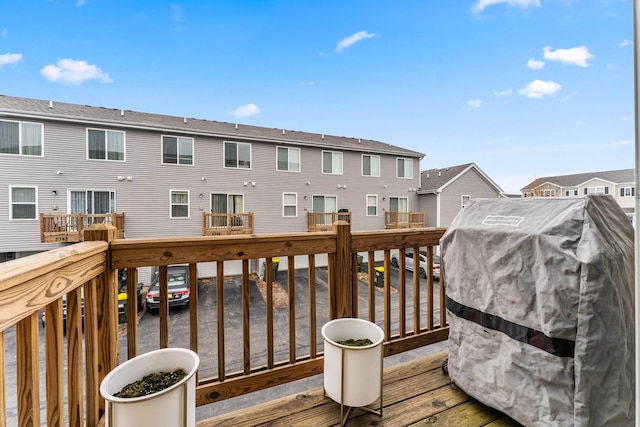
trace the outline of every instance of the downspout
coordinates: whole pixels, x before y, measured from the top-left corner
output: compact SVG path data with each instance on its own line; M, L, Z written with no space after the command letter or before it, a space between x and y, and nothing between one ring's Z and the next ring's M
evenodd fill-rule
M440 190L436 190L436 227L441 227L441 192Z
M640 248L639 244L640 238L639 225L637 219L640 212L640 196L638 190L638 185L640 181L640 96L639 92L640 80L639 74L640 70L639 58L640 38L637 28L640 22L640 0L633 0L633 39L634 61L634 85L635 151L635 186L636 190L635 203L634 253L635 257L635 413L635 419L637 423L640 418L640 369L637 369L640 365L640 282L639 278L640 274Z

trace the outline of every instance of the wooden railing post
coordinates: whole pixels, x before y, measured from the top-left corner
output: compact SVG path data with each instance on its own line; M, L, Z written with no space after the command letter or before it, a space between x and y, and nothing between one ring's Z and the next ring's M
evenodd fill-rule
M111 257L109 252L107 259L106 271L96 279L97 320L99 348L98 361L98 384L100 384L106 375L118 365L118 331L117 276L111 268ZM109 224L95 224L84 230L84 241L105 241L109 243L117 239L117 228ZM100 398L100 411L104 412L104 400Z
M335 223L336 237L336 251L335 292L331 293L334 299L330 302L332 310L332 318L353 317L353 311L351 269L351 234L350 223L340 220Z

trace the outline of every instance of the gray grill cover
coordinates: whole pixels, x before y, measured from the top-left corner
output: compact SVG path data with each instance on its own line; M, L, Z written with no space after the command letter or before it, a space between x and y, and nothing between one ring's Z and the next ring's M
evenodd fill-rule
M441 241L447 297L447 312L450 326L449 347L449 373L455 383L474 398L501 411L526 426L630 426L634 424L634 262L633 229L625 214L611 196L587 196L568 198L492 199L473 199L456 217Z

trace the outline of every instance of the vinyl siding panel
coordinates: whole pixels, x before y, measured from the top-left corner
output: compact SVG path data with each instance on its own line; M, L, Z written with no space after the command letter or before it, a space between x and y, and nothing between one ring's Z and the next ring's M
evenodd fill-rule
M61 245L40 243L38 220L9 221L9 185L38 186L38 211L45 213L69 213L69 190L93 190L114 191L116 195L116 212L125 212L126 238L185 236L201 236L202 212L209 212L212 193L240 194L244 195L244 212L255 212L255 233L276 233L307 231L307 212L311 212L313 195L336 195L339 208L345 208L352 212L352 230L384 229L384 213L391 197L409 197L409 210L418 208L418 196L408 188L418 188L419 172L419 158L414 158L413 179L396 179L396 155L380 154L381 177L363 177L361 173L361 156L364 151L343 151L343 175L322 174L322 148L301 146L301 172L280 172L276 170L276 146L296 145L271 142L251 142L251 169L223 168L224 139L210 136L194 136L194 165L170 165L161 163L161 135L192 137L188 135L150 130L100 126L44 120L44 157L33 157L0 155L0 248L0 252L43 251ZM87 128L121 130L125 132L126 162L87 159L86 148ZM170 194L172 190L189 190L189 219L170 219ZM282 192L297 193L298 216L293 218L282 217ZM366 216L366 194L378 194L378 216ZM132 177L121 181L117 176ZM346 189L338 189L338 185L347 185Z
M438 226L445 227L449 226L461 208L462 195L470 195L471 199L480 198L498 198L499 194L494 187L489 184L475 169L471 168L444 188L441 194L440 219Z

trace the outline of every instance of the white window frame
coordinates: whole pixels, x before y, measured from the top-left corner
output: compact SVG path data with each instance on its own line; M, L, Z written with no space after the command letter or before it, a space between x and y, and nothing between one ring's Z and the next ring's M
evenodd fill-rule
M161 164L171 165L186 166L193 166L195 163L194 139L190 137L186 137L171 135L161 135ZM176 140L176 162L169 162L165 161L165 138L172 138ZM186 154L184 154L184 145L190 145L189 149L191 155L190 162L181 163L180 158Z
M298 199L297 194L296 192L284 192L282 193L282 197L283 209L282 214L284 218L293 218L298 217L298 210L297 203ZM295 214L293 215L287 214L286 209L287 207L291 208L292 206L295 210ZM294 204L287 203L287 196L292 196L296 199Z
M297 173L301 172L301 152L300 148L294 147L280 146L276 146L276 170L280 172L293 172ZM280 169L279 152L281 149L287 151L287 169ZM297 170L291 167L294 165L291 161L291 152L297 152Z
M571 190L566 190L566 196L569 197L573 197L578 196L578 189L569 189Z
M117 211L116 206L116 191L112 189L101 189L89 188L81 189L71 188L67 190L67 212L72 213L95 214L96 212L95 199L96 193L109 193L109 213L114 213ZM84 203L82 211L78 212L73 206L74 200L74 193L84 193Z
M407 158L397 157L396 160L396 178L405 179L413 179L413 158ZM401 168L400 165L402 161L402 176L400 173Z
M224 141L223 148L223 167L230 169L241 169L252 170L252 144L250 143L229 141ZM227 166L227 144L231 145L235 145L236 162L235 166ZM240 165L241 161L240 156L240 146L244 146L248 147L249 153L248 165Z
M389 205L389 211L392 212L410 212L409 202L409 198L407 197L395 196L391 196L388 201ZM399 206L401 205L401 201L404 201L406 204L406 210L391 211L391 204L392 200L396 200L396 204Z
M586 195L595 194L607 194L606 186L597 186L593 187L586 187L585 189L585 193Z
M461 208L463 208L468 204L471 199L471 196L469 195L461 195Z
M86 130L86 156L87 160L105 161L114 162L126 162L126 132L117 130L110 129L88 128ZM90 144L89 137L90 131L100 132L104 132L105 136L105 146L104 148L105 158L98 158L90 157ZM122 134L123 138L122 139L123 143L122 152L122 159L109 159L109 152L118 153L120 152L116 151L109 151L109 142L108 137L109 133L114 133Z
M38 219L38 186L20 185L9 186L9 220L21 221L25 221L34 220ZM13 202L13 189L32 189L34 193L34 202ZM13 211L13 206L18 205L33 205L35 209L34 210L34 216L31 218L14 218Z
M554 189L541 189L540 192L540 197L555 197L556 195L556 190Z
M14 123L18 124L18 153L0 153L0 155L15 155L33 157L44 157L44 144L43 125L42 123L21 121L11 120L0 120L0 122L10 123ZM24 132L23 125L34 125L40 127L40 145L39 143L40 150L40 154L31 154L25 153L26 149L23 139L25 138L23 136Z
M376 155L364 154L361 157L361 170L362 176L369 177L380 177L380 164L381 166L380 156ZM365 157L368 157L370 163L369 165L370 169L370 173L368 174L365 173ZM377 170L374 171L373 161L375 158L377 161Z
M378 195L376 194L366 194L365 197L365 208L366 216L378 216ZM369 208L374 208L376 213L372 214L369 212ZM370 204L370 198L374 198L375 202L374 204Z
M190 219L190 191L182 189L172 189L168 191L170 196L169 199L169 209L170 219ZM173 203L173 197L174 193L186 193L187 197L187 204L186 202L187 210L187 216L173 216L173 206L186 206L182 203Z
M342 152L336 151L322 150L322 160L321 162L322 174L339 175L343 175L343 161L344 161ZM325 172L325 153L331 155L331 172ZM334 171L334 167L339 167L339 171ZM339 157L339 166L338 163L336 157Z

